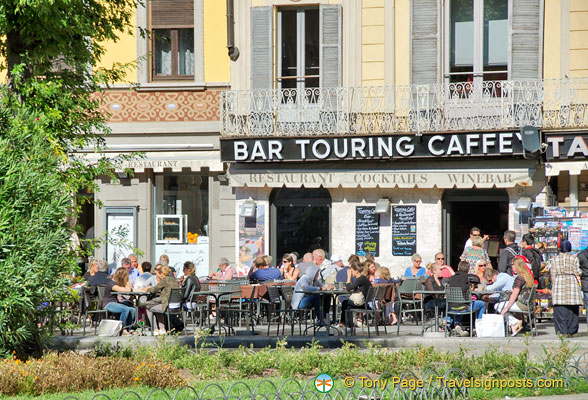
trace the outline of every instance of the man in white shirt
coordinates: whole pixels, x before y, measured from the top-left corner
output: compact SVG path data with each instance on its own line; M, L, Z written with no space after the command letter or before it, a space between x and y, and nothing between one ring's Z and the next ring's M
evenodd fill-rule
M464 247L464 251L467 247L472 247L472 239L475 237L479 237L481 236L481 232L480 228L476 227L472 227L470 231L470 235L468 240L466 242ZM482 237L485 242L489 239L489 235L485 235ZM486 243L485 246L483 247L486 247Z

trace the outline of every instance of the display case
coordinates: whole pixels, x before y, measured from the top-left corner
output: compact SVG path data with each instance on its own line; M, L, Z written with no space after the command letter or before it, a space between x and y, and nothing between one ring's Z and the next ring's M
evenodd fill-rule
M163 214L161 215L156 215L157 236L156 243L186 243L187 215L177 215Z

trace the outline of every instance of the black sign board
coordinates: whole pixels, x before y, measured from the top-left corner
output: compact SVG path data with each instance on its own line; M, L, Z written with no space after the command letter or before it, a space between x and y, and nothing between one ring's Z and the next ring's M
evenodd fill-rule
M416 206L412 205L399 205L392 207L392 248L393 256L410 256L416 252Z
M588 157L588 135L577 133L550 133L546 135L547 148L546 155L547 160L563 160L567 159L572 160L580 160L585 161Z
M375 214L375 207L371 206L358 206L356 209L356 225L355 229L356 235L356 254L365 256L367 252L371 252L375 256L379 256L379 214Z
M407 135L373 136L325 137L250 138L231 138L221 139L221 162L270 162L319 160L354 160L424 158L440 158L502 156L522 155L521 132L481 132L473 133Z

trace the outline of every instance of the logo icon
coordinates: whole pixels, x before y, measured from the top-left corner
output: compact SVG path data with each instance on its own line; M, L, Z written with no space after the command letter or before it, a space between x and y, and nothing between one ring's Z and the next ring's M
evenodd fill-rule
M316 390L321 393L326 393L333 389L334 384L334 380L333 379L330 375L326 374L322 373L324 374L321 374L316 377L314 382Z

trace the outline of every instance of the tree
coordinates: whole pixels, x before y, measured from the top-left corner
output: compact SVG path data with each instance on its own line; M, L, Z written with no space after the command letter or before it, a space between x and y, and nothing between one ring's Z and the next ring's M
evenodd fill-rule
M124 159L103 158L92 165L75 153L84 148L102 149L107 131L106 116L99 113L99 93L106 84L121 79L126 66L116 65L111 69L96 69L97 65L105 50L104 43L117 40L120 33L133 31L132 21L136 0L0 0L0 31L4 39L0 44L0 54L6 59L1 67L8 72L8 84L3 88L0 106L0 354L15 350L23 353L41 349L49 332L37 324L38 320L56 312L52 302L66 299L71 294L67 287L67 279L75 271L78 252L70 243L76 228L67 222L75 221L80 210L74 196L81 190L96 190L95 178L100 175L112 175L113 168Z

